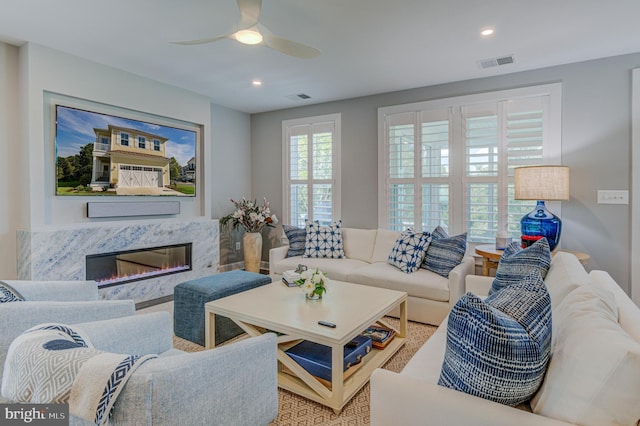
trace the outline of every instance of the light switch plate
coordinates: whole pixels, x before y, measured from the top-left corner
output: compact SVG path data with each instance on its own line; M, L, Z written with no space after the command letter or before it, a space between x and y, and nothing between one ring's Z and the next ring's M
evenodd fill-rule
M629 204L628 191L626 190L597 190L597 204Z

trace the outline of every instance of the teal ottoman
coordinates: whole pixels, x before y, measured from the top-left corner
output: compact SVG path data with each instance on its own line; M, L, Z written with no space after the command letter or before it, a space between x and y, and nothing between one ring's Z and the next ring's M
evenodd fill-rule
M234 270L196 279L179 284L174 289L174 334L204 347L205 341L205 314L204 305L208 302L267 284L272 282L271 278L266 275L240 270ZM217 345L240 334L244 331L231 320L225 317L216 315L215 320L215 345Z

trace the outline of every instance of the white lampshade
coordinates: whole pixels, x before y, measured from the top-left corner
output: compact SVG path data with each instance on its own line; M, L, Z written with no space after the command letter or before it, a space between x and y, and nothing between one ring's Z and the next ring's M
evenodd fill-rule
M518 167L514 169L515 195L515 200L539 200L556 201L569 200L569 166L538 166Z

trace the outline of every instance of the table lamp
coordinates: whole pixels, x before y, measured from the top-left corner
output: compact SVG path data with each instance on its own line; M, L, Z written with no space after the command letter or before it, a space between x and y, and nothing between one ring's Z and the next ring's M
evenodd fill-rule
M542 237L546 237L552 252L556 247L560 239L562 223L560 219L546 208L545 201L558 201L569 200L569 168L565 166L527 166L514 168L515 200L536 200L537 204L534 210L525 215L520 221L523 247L529 246Z

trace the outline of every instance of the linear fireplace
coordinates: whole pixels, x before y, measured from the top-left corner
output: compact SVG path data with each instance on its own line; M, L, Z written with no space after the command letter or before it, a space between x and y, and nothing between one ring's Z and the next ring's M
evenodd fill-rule
M133 250L128 250L90 255L86 255L86 279L96 281L100 289L140 280L145 280L155 277L179 273L192 270L192 243L179 244Z

